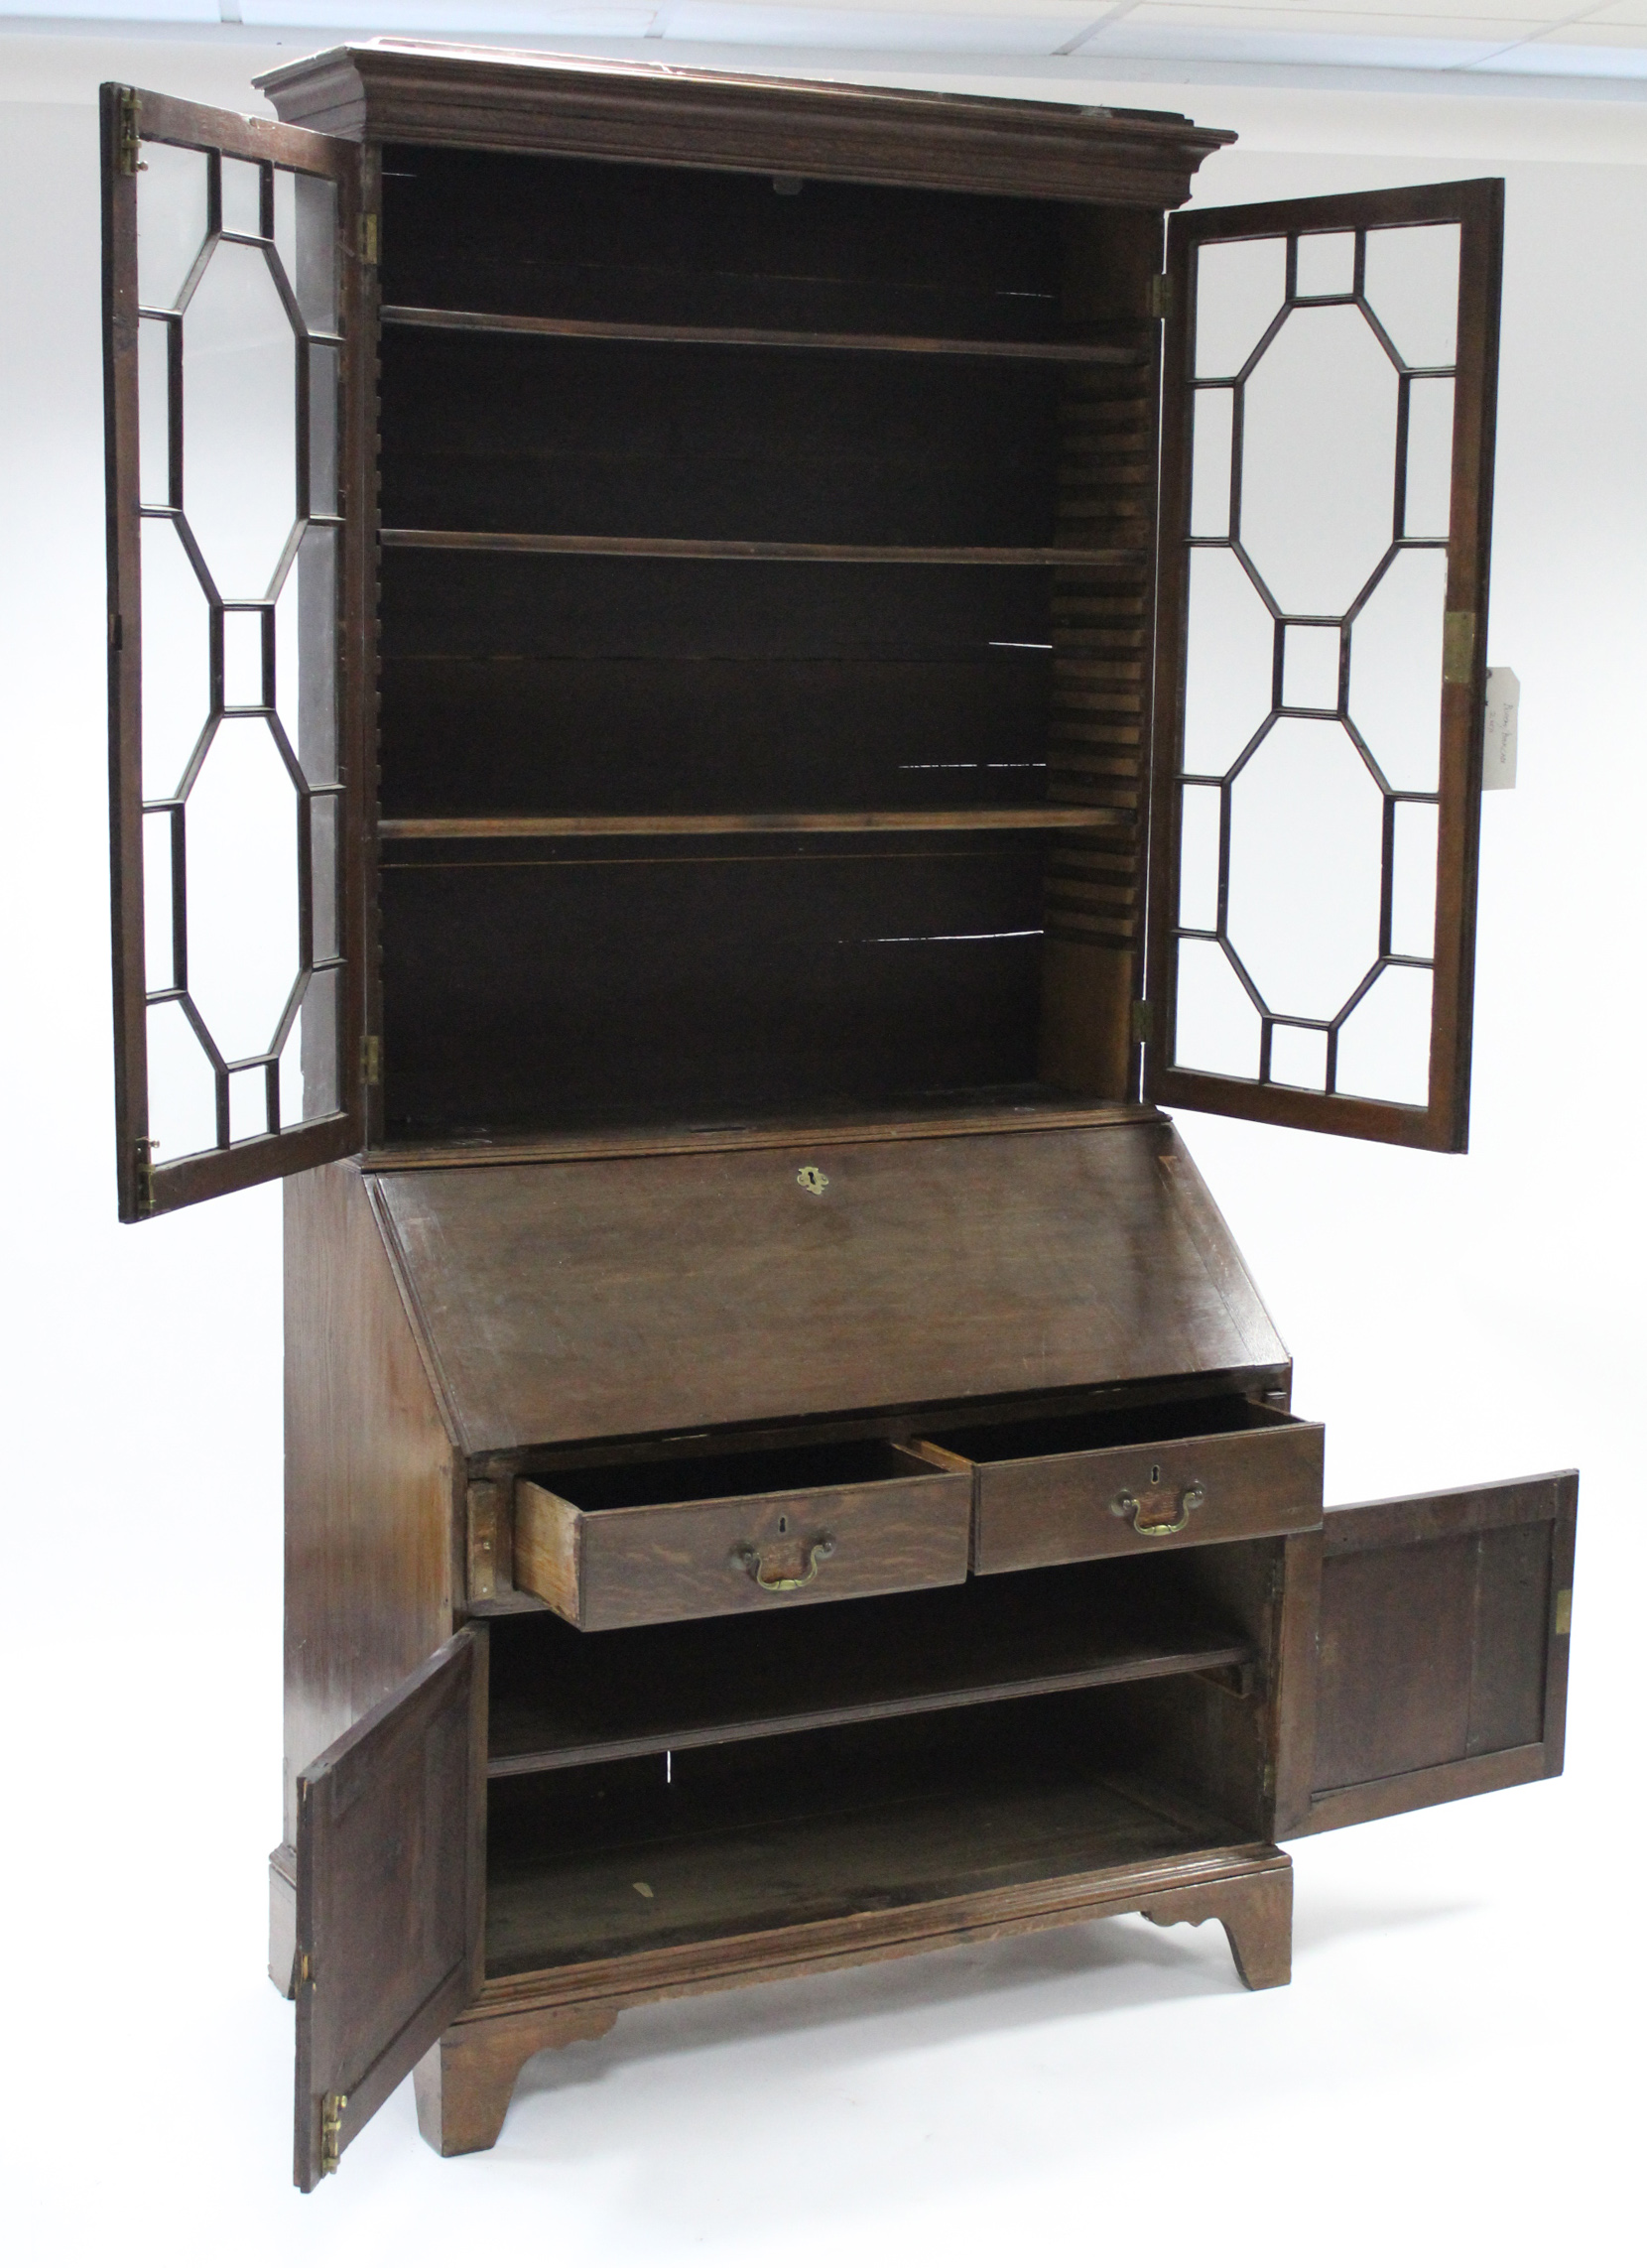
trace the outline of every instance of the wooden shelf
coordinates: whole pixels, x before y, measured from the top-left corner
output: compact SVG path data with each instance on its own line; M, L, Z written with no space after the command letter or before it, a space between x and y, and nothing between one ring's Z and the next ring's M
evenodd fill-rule
M713 539L586 536L570 534L384 527L379 538L385 549L457 551L677 560L821 564L914 565L1017 568L1136 566L1148 557L1141 548L877 546L755 542Z
M1140 367L1148 360L1140 349L1093 342L1019 342L704 325L581 319L389 305L380 311L381 323L397 327L553 338L733 347L907 354Z
M832 1604L828 1609L719 1623L605 1633L591 1640L549 1616L495 1618L490 1777L502 1778L855 1723L1211 1671L1233 1671L1254 1658L1251 1646L1229 1632L1207 1628L1131 1572L1101 1565L965 1583L938 1591Z
M1016 831L1111 829L1131 824L1131 816L1108 808L1035 805L935 810L820 813L638 815L542 815L503 817L404 818L380 819L379 836L389 841L499 840L538 838L595 838L796 833L854 834L884 832Z
M1059 1766L1035 1754L975 1771L887 1772L867 1756L855 1798L837 1782L824 1790L680 1786L675 1801L649 1805L614 1787L611 1821L497 1821L489 1836L485 1964L489 1979L649 1953L691 1961L691 1949L788 1928L866 1916L883 1931L900 1915L939 1902L983 1897L1010 1904L1013 1892L1044 1905L1072 1906L1111 1869L1163 1871L1203 1856L1227 1863L1241 1833L1167 1791L1071 1756Z

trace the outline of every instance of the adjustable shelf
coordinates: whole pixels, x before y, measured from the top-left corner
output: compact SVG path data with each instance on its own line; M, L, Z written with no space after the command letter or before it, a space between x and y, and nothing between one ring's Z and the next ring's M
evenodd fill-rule
M991 1578L932 1592L836 1603L815 1614L666 1626L635 1632L577 1633L546 1613L494 1617L490 1775L494 1779L1058 1694L1208 1673L1234 1683L1255 1657L1251 1644L1215 1626L1207 1609L1147 1571L1101 1565Z
M1016 341L609 320L396 306L385 306L379 314L383 325L405 328L585 340L922 355L1141 367L1149 358L1136 348L1081 341Z
M897 565L1022 568L1068 567L1079 569L1140 565L1148 558L1144 549L1132 547L1077 548L1064 545L1029 547L963 547L792 543L718 539L606 536L513 531L383 527L379 539L386 550L444 551L674 560L738 561L772 563Z
M853 835L882 833L1084 831L1130 827L1132 815L1105 808L1037 805L848 812L727 813L657 815L549 815L387 818L379 821L378 833L384 841L420 841L799 834Z

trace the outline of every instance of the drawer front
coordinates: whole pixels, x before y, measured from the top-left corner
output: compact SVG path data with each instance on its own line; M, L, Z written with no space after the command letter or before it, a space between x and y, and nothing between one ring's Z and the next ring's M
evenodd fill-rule
M1324 1428L1302 1422L1285 1422L1248 1431L977 1464L973 1568L982 1575L1161 1549L1287 1533L1320 1525L1323 1500Z
M967 1575L972 1483L966 1472L943 1471L890 1480L673 1505L570 1513L559 1585L529 1580L531 1554L522 1568L521 1537L536 1515L517 1506L517 1583L536 1589L582 1629L597 1630L786 1607L962 1582ZM519 1498L544 1500L548 1492L523 1483Z

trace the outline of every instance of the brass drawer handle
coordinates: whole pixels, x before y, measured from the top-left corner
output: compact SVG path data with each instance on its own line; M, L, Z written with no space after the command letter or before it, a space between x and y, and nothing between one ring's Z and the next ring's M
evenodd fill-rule
M1180 1493L1177 1518L1163 1520L1146 1518L1144 1505L1135 1493L1123 1490L1112 1500L1111 1511L1117 1517L1130 1519L1137 1533L1151 1537L1169 1536L1182 1532L1191 1517L1205 1502L1205 1490L1200 1482L1193 1482Z
M794 1576L768 1577L762 1573L762 1554L749 1545L735 1548L729 1559L729 1566L748 1573L761 1589L775 1593L793 1592L810 1584L818 1574L820 1563L833 1555L835 1547L834 1539L825 1533L811 1546L806 1573Z

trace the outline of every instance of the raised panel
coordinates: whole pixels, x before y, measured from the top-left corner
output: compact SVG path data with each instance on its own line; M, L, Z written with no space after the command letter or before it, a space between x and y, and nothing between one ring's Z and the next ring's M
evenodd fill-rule
M1563 1759L1578 1475L1564 1472L1474 1489L1340 1509L1325 1514L1321 1556L1298 1562L1282 1682L1311 1686L1314 1707L1295 1711L1278 1774L1285 1810L1303 1813L1278 1824L1281 1832L1307 1831L1375 1818L1559 1773ZM1306 1770L1296 1748L1310 1742L1314 1714L1312 1761Z

